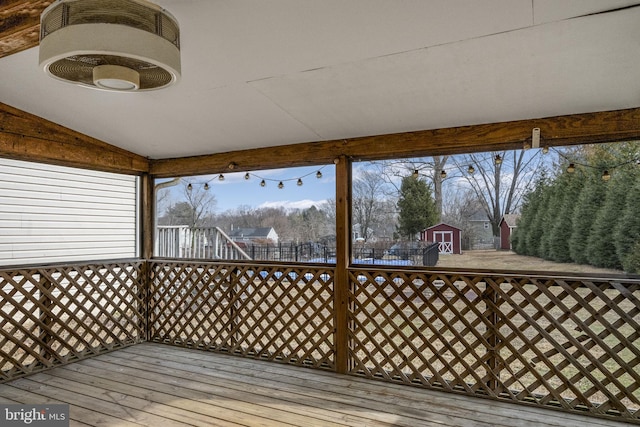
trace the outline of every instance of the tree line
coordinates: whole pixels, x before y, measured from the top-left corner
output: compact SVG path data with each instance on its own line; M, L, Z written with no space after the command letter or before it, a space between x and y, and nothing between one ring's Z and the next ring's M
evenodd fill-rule
M512 247L516 253L561 262L569 262L636 273L640 273L640 216L637 211L640 206L640 144L636 142L583 146L564 150L555 169L561 171L553 176L542 175L537 179L535 188L525 196L518 225L512 237Z

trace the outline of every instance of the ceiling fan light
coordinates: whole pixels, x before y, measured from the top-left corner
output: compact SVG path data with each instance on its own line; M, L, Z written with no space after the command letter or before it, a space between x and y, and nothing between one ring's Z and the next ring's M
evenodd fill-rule
M147 0L57 0L42 12L39 51L39 64L46 74L59 80L91 88L115 91L144 91L160 89L177 82L181 75L179 27L176 19L165 10Z
M96 86L104 89L118 91L131 91L139 89L140 85L140 77L138 72L126 67L115 65L100 65L93 68L93 81Z

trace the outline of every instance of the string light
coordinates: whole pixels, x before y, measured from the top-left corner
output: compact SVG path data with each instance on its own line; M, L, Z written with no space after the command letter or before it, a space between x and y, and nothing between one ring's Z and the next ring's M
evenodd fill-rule
M290 181L295 181L297 186L304 186L303 178L307 177L314 174L319 179L323 177L321 170L327 166L324 166L319 169L302 176L280 180L278 180L261 177L255 174L248 172L244 173L244 180L250 180L252 175L260 180L260 187L266 187L267 181L271 181L278 182L278 188L284 188L285 182ZM210 183L213 178L203 183L195 183L199 185L203 185L204 190L209 190L210 186ZM233 169L237 168L237 164L233 162L228 165L228 169ZM195 184L189 183L187 186L187 191L192 191ZM217 180L222 181L226 180L224 174L220 173Z
M545 145L541 149L541 154L548 154L550 150L554 150L559 156L567 160L568 164L566 168L567 173L572 174L576 172L577 166L583 166L588 168L599 169L602 171L601 179L606 182L611 180L611 170L629 164L633 164L640 167L640 159L636 158L616 165L608 165L608 168L603 170L599 167L593 166L589 164L584 164L572 161L562 152L554 148ZM244 175L245 180L250 180L252 174L260 180L260 187L266 187L267 181L278 181L277 188L283 189L286 181L296 181L296 186L304 186L303 178L315 173L316 179L320 179L324 176L321 171L325 166L316 171L300 177L281 180L276 180L267 178L263 178L247 171ZM497 153L494 158L495 165L499 165L503 163L503 158ZM467 168L467 173L473 175L476 171L473 164L469 164ZM411 176L416 179L421 175L418 169L414 169ZM440 178L444 180L448 175L446 170L441 170L439 174ZM209 183L210 180L203 184L203 189L208 191L211 187ZM190 181L185 188L189 192L193 191L193 185ZM229 170L237 168L237 163L231 162L228 166ZM217 176L219 181L225 181L225 175L221 173Z
M558 156L566 160L569 164L565 172L574 173L577 166L588 168L597 169L602 170L602 174L601 177L604 182L611 180L611 175L610 171L612 170L626 165L633 164L640 166L640 159L636 158L613 165L607 165L607 168L603 170L602 166L594 166L590 164L581 163L573 161L566 155L562 152L558 150L554 149Z
M264 177L259 176L255 174L247 172L245 175L246 180L250 179L251 175L261 180L260 184L264 187L267 181L272 181L278 183L278 188L284 188L286 182L290 181L295 182L297 186L303 186L303 179L309 176L314 175L319 179L323 177L321 170L326 166L324 166L318 170L308 173L302 176L285 179L272 179Z

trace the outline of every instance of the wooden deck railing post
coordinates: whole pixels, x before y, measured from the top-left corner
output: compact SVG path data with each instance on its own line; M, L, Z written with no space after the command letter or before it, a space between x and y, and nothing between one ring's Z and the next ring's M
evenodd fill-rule
M43 275L41 274L38 286L40 290L40 296L39 300L40 306L40 314L39 319L41 323L39 339L43 342L44 346L42 348L40 353L42 357L47 360L50 360L54 358L51 347L50 348L53 338L50 328L54 321L52 314L53 301L49 295L53 287L51 280Z
M140 275L138 282L139 282L139 292L138 296L141 304L140 311L140 322L139 326L142 333L142 338L146 341L151 341L151 326L150 321L151 317L150 312L150 301L152 277L152 267L151 260L143 260L141 264L139 273Z
M499 353L499 340L497 331L499 319L499 316L495 309L497 305L497 293L487 281L483 295L483 299L485 303L485 318L488 324L487 328L486 337L488 343L487 354L487 380L486 384L488 388L498 394L500 393L498 379L500 374Z
M334 284L335 335L336 371L340 373L347 373L349 369L349 326L348 322L349 278L348 270L350 263L351 243L351 162L346 156L341 156L336 162L336 270Z
M239 318L239 313L237 309L240 303L237 299L240 293L236 291L236 286L240 291L241 281L241 274L239 268L235 268L229 275L230 280L229 287L229 320L230 318L229 327L229 342L230 346L229 350L231 354L234 352L239 342L239 334L238 327L239 323L243 321L243 319Z

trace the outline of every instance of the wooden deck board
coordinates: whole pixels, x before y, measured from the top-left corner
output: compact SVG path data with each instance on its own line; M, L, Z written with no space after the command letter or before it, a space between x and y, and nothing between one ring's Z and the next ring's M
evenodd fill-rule
M370 426L553 427L621 427L629 424L561 412L411 387L321 371L149 343L144 343L6 383L0 385L0 403L70 403L71 425L116 426L277 426Z

